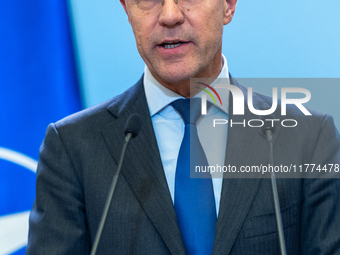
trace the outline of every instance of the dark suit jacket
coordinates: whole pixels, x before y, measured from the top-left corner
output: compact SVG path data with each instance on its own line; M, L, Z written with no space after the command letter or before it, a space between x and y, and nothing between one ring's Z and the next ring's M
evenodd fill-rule
M170 254L177 255L186 254L163 169L150 117L141 79L138 83L122 94L111 100L68 117L54 124L49 125L45 139L41 147L36 186L36 198L30 217L30 228L27 254L88 254L96 233L112 178L115 173L124 137L123 132L127 118L133 113L139 113L142 117L142 130L129 146L125 161L98 249L98 254ZM338 179L278 179L277 182L288 254L340 254L340 187ZM217 222L214 249L213 254L279 254L279 244L272 197L270 179L231 179L225 178L223 182L219 214ZM313 117L305 118L299 110L289 107L287 117L299 120L299 129L291 129L278 126L274 136L274 155L276 164L333 163L340 163L339 136L335 128L331 117L313 112ZM229 128L226 155L226 164L235 166L268 164L268 145L259 128ZM271 103L271 98L254 93L254 106L258 109L267 109ZM235 120L258 118L246 110L245 116L229 116ZM245 88L237 85L246 93Z

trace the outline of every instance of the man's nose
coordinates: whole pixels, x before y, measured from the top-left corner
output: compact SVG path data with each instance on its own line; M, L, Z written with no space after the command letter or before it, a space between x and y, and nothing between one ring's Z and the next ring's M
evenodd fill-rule
M169 28L172 28L183 23L184 21L184 15L182 9L178 4L178 0L164 0L161 12L159 17L159 21L160 25L165 26Z

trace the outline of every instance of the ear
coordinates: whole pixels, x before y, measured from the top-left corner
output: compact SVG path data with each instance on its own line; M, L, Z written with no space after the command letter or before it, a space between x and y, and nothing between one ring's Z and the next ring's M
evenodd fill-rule
M124 9L124 10L126 13L128 17L129 23L132 23L130 21L130 17L127 9L126 0L120 0L120 2L122 6Z
M231 22L232 19L235 11L236 7L237 0L224 0L224 15L223 22L224 20L224 25L226 25Z

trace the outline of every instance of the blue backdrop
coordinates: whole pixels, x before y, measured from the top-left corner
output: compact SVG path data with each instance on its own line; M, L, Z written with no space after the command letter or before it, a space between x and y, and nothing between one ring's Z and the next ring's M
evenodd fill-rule
M35 197L35 174L38 157L39 147L44 137L45 130L48 124L81 109L73 50L66 1L62 0L39 0L35 1L3 0L0 5L0 124L0 254L24 254L27 240L28 216Z

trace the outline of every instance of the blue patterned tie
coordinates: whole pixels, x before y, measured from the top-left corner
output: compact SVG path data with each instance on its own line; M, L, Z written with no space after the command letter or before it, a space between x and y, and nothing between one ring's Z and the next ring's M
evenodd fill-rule
M196 123L200 116L200 98L192 99L181 99L173 102L172 105L176 111L180 114L185 124L185 131L183 140L180 149L177 161L175 180L175 209L178 223L188 255L207 255L212 254L215 233L216 215L216 211L212 180L209 173L203 177L209 178L190 178L190 162L193 169L196 166L208 166L207 159L198 137ZM190 100L191 102L191 112L190 109Z

